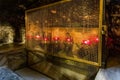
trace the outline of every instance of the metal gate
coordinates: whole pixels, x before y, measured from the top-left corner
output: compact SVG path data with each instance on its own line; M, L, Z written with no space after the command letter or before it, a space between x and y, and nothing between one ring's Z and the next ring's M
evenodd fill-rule
M102 22L103 4L103 0L62 0L62 1L48 5L33 9L27 10L25 15L26 17L26 45L27 49L32 51L36 51L40 52L40 55L54 56L55 57L68 60L76 61L98 66L101 66L101 51L102 47L101 41L102 39L101 34Z

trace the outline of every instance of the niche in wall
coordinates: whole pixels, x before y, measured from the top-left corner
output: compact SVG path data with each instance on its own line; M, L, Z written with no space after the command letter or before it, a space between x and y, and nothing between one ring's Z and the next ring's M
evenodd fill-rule
M13 27L9 24L7 23L3 24L0 24L0 45L6 44L13 43L14 35L15 34L14 31Z

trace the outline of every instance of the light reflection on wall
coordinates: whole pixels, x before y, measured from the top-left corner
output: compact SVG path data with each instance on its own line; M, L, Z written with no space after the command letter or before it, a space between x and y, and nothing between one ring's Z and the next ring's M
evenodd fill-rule
M5 44L13 43L14 35L14 30L11 25L7 24L3 24L5 25L0 25L0 45Z
M22 42L20 43L24 44L25 42L25 28L23 26L20 31L21 31Z

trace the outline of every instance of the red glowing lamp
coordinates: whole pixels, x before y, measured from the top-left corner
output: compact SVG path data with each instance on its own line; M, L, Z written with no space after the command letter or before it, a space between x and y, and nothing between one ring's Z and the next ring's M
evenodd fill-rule
M68 42L72 42L73 41L72 38L66 38L67 43Z
M90 40L94 43L98 43L99 42L99 38L97 37L95 37Z
M94 45L94 43L98 43L99 42L99 38L96 36L92 36L94 37L90 37L89 39Z
M44 41L48 41L49 39L46 37L43 38Z
M90 45L91 43L91 41L89 40L83 40L83 42L82 43L86 45Z
M55 41L59 41L61 39L58 37L54 37L53 40Z
M95 40L95 42L99 42L99 38L96 37Z

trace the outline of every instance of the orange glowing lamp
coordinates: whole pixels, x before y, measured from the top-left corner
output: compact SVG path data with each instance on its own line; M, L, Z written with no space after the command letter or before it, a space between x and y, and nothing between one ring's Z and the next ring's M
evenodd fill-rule
M35 38L36 40L40 40L41 38L41 36L40 35L36 35Z

